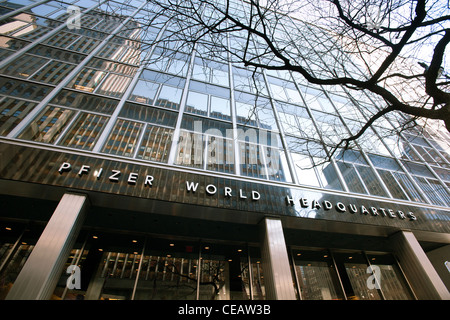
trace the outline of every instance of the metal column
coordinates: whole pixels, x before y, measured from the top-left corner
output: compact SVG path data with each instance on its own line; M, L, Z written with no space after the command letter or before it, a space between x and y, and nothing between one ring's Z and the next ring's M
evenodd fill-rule
M77 236L84 219L86 208L88 204L87 196L79 194L66 193L62 198L59 203L37 243L7 296L6 300L47 300L51 298Z
M419 300L449 300L450 296L449 292L442 281L417 240L411 231L400 231L391 236L391 239L395 253L403 270L409 281L416 295Z
M264 275L264 279L266 290L266 299L271 300L296 300L296 295L294 290L293 279L290 264L281 221L279 219L266 217L261 223L262 231L262 259Z

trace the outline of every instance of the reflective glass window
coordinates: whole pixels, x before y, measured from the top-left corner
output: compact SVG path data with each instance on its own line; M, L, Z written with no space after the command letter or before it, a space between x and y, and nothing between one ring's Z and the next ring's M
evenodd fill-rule
M105 97L97 96L69 90L62 90L51 100L51 104L55 104L88 111L91 111L99 113L112 114L118 104L118 100L109 99Z
M212 96L211 99L211 105L210 116L216 118L228 120L231 120L230 107L230 105L229 100L223 98Z
M413 300L414 297L393 256L389 254L377 253L367 253L367 258L370 262L372 268L376 273L378 284L385 300ZM367 282L374 285L375 285L375 280Z
M374 173L370 167L364 166L355 166L357 169L365 185L369 192L369 194L381 196L385 196L386 197L387 195L382 186L376 175Z
M15 16L10 20L6 20L0 27L0 34L12 36L18 38L24 39L32 41L37 39L42 36L46 33L53 29L48 26L52 24L56 27L60 23L56 23L43 18L38 17L28 13L23 12Z
M159 106L167 108L172 109L178 110L181 98L182 92L183 90L179 88L167 85L162 85L161 89L158 95L158 97L155 103L156 106Z
M159 84L153 82L141 80L139 80L129 98L129 100L147 104L153 104L155 96L159 87Z
M69 83L67 87L75 89L89 92L93 92L100 84L103 79L106 75L106 72L90 68L83 68L83 70L78 73Z
M1 77L0 80L0 94L8 95L25 99L40 101L49 93L52 88L48 86L12 79Z
M92 149L109 117L104 116L86 113L82 112L77 119L72 125L69 130L59 144L65 146L86 150L90 150Z
M264 163L262 151L262 146L256 144L243 142L239 142L239 156L241 175L248 176L258 178L266 178L267 176Z
M337 164L346 183L349 190L349 191L357 193L366 194L367 194L367 191L364 186L355 168L352 164L350 164L339 161Z
M0 134L5 136L20 123L25 116L38 104L13 98L1 97L0 100Z
M138 139L142 130L144 125L141 123L120 119L118 119L102 151L103 152L116 155L132 157L134 153L137 148Z
M289 166L288 166L285 152L281 149L264 146L263 147L268 177L270 180L288 182L292 182L292 178L290 172Z
M207 94L199 93L194 91L190 91L187 99L186 106L185 110L192 113L204 115L206 116L208 113L208 96Z
M16 51L21 49L26 46L29 42L5 36L0 35L0 48L2 48ZM8 51L12 54L14 52L10 51Z
M35 72L50 60L38 57L27 54L25 54L14 60L6 66L0 70L0 73L26 79L33 75L34 71Z
M326 162L324 164L323 158L313 158L314 165L315 165L323 186L325 189L340 190L344 190L342 185L339 179L336 171L332 163Z
M344 300L344 294L341 289L339 278L330 255L327 250L293 250L293 261L297 277L297 281L300 289L299 296L300 300Z
M201 133L197 133L181 130L180 133L179 139L177 143L177 156L175 162L175 164L193 167L198 168L203 168L204 160L203 162L204 147L205 149L203 136Z
M423 198L414 185L405 173L397 172L392 172L392 175L397 179L398 183L402 186L403 190L407 193L411 200L420 202L424 202Z
M399 183L391 172L386 170L378 169L378 172L383 180L386 186L389 190L391 194L394 198L406 200L409 200L408 196L406 195L406 191L402 188L400 183Z
M62 31L59 32L46 40L44 40L42 44L46 44L52 46L63 48L66 48L71 44L77 39L79 38L79 35Z
M49 46L42 45L38 45L30 49L29 53L47 58L58 60L66 63L79 64L87 56L82 54L69 51L58 48L54 48Z
M300 184L310 185L313 186L320 187L320 183L310 158L308 155L304 155L297 153L291 153L292 158L295 172L296 171L298 179Z
M234 172L234 165L235 161L234 156L234 147L233 140L224 138L219 136L213 136L211 135L207 137L206 146L206 169L208 170L232 173Z
M113 73L110 73L102 82L102 83L96 91L96 93L110 96L112 97L121 98L127 89L133 78Z
M75 111L58 107L48 106L38 115L35 119L23 132L19 137L21 139L31 140L33 141L49 143L54 143L64 129L66 125L68 125L73 116Z
M155 108L150 107L126 102L122 108L119 116L125 118L147 122L159 125L174 127L176 123L177 117L177 113L166 110Z
M76 66L63 62L53 61L46 65L33 75L30 79L33 80L51 84L56 85L60 83Z
M151 125L147 125L146 130L145 128L143 139L139 148L136 158L140 159L147 160L162 162L167 162L173 138L173 130L171 129Z
M348 299L359 300L383 300L380 292L375 285L367 285L370 274L367 272L368 268L368 262L364 255L360 252L334 252L333 255L338 265L338 270Z

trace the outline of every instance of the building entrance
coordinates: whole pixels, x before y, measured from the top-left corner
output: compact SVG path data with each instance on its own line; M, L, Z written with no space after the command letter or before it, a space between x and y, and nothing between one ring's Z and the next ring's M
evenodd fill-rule
M255 300L265 298L264 277L258 248L244 244L227 244L186 239L177 239L120 235L97 232L88 234L84 243L80 243L72 251L64 270L70 270L69 266L76 265L80 268L80 285L77 289L74 284L76 280L70 273L63 273L53 295L53 299L114 300ZM72 284L72 288L68 289L68 281Z
M409 300L415 298L401 270L393 256L387 253L381 253L345 250L330 250L305 248L292 250L295 277L299 298L303 300L401 300Z

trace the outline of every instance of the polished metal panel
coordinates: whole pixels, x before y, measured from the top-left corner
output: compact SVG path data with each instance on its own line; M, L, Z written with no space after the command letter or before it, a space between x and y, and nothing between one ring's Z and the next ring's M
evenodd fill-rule
M193 215L197 218L214 220L229 219L219 214L218 210L240 213L227 215L237 222L252 223L252 217L262 218L265 214L276 215L283 219L302 218L293 220L321 221L345 223L354 227L362 226L370 226L382 229L399 230L425 231L444 234L450 233L450 211L442 207L424 207L418 203L406 202L387 202L377 198L349 196L342 193L322 192L318 190L247 179L240 179L218 174L204 174L179 168L127 161L98 155L90 156L83 152L63 152L3 143L0 147L0 179L11 182L24 182L38 186L43 190L48 186L57 187L61 192L69 188L78 192L101 195L109 200L105 200L98 196L97 206L111 206L111 198L124 202L117 204L120 208L166 214L156 202L160 201L172 206L196 206L196 210L170 210L171 214L182 216ZM21 192L4 186L12 192Z
M84 213L89 201L85 195L67 193L62 198L51 218L10 291L6 299L11 300L46 300L50 299L77 236L80 228L84 220Z
M284 237L281 220L267 217L261 222L263 230L262 249L262 259L264 274L264 281L266 289L266 299L281 300L296 300L296 295L294 289L293 282L287 250Z
M450 294L431 263L417 240L414 236L412 232L406 231L400 231L390 237L393 245L394 251L407 278L408 278L416 296L421 300L450 300Z

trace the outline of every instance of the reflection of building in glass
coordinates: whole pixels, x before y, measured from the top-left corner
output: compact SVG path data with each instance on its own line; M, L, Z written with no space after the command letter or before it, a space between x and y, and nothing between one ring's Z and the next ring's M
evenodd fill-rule
M59 248L67 264L80 264L84 274L80 290L68 290L64 283L67 277L60 267L58 275L39 298L80 296L86 299L351 299L426 299L425 289L413 283L422 276L410 270L398 271L403 259L418 259L421 253L448 246L450 191L450 137L448 132L407 130L398 137L389 133L395 126L395 119L387 117L375 125L356 149L338 153L330 162L324 162L331 145L360 126L366 111L375 105L374 97L356 96L344 88L330 90L305 84L297 75L278 71L255 73L230 62L201 59L196 51L176 52L154 41L165 34L171 23L158 16L150 25L145 22L154 16L147 1L92 1L0 2L0 180L2 205L7 209L0 216L0 276L6 285L0 289L3 299L14 285L10 298L24 298L18 270L28 273L25 261L31 251L39 253L37 239L48 239L43 231L59 201L67 206L68 212L77 206L73 193L88 197L91 204L86 222L79 222L80 230L70 236L76 240ZM381 207L391 205L394 210L414 210L418 221L338 211L301 207L299 200L306 195L311 200ZM385 281L380 289L366 291L366 267L379 260ZM286 238L275 250L282 258L268 257L270 240L260 241L260 228ZM80 29L70 29L65 25L68 5L78 5L82 12ZM286 273L286 295L275 293L276 280L269 278L272 272ZM436 293L432 298L445 298L442 283L431 282L423 285ZM343 249L365 254L352 266L341 253ZM398 256L399 249L393 243L416 245L407 257ZM314 44L314 25L302 26ZM186 191L186 181L200 182L198 189ZM405 230L414 230L414 237L396 238ZM295 205L285 205L287 194L294 196ZM238 37L230 40L230 46L244 40ZM66 205L64 194L68 194L73 204ZM279 217L275 223L266 216ZM243 2L236 0L234 4L245 7ZM286 21L286 26L301 27Z

